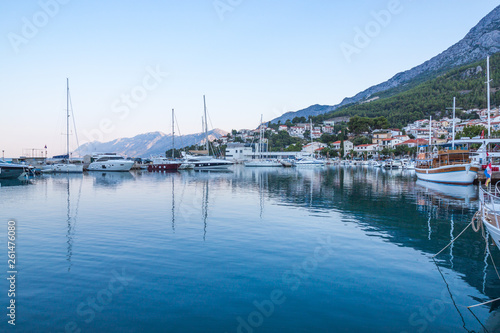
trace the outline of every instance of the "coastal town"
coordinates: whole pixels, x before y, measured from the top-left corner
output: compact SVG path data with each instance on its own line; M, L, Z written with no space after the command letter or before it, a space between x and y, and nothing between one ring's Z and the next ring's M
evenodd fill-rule
M256 129L250 130L244 129L232 132L214 141L214 145L224 148L226 158L237 162L260 158L280 159L314 155L315 157L349 159L355 158L368 159L377 159L389 156L398 156L407 155L413 158L419 146L428 146L430 140L432 145L450 145L453 138L453 124L455 124L455 139L472 137L484 135L488 130L488 109L472 109L461 112L463 118L446 116L439 119L421 119L408 124L401 128L391 128L385 119L385 125L381 128L364 130L360 131L353 128L359 121L368 118L356 117L339 117L317 122L312 118L298 117L284 124L274 124L264 123ZM492 134L500 130L500 112L497 108L490 111L490 126ZM289 138L293 144L279 147L273 147L273 139L279 136ZM259 134L262 129L265 134L262 140L263 145L259 145Z

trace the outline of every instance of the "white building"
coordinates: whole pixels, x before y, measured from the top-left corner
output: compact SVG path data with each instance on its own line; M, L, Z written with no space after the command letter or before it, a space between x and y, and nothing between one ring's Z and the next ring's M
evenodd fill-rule
M304 145L301 152L304 154L314 154L316 151L321 149L327 147L327 144L322 143L318 142L313 142L306 145Z
M365 153L363 152L373 153L377 151L379 147L379 145L375 144L363 144L354 147L354 151L357 153Z

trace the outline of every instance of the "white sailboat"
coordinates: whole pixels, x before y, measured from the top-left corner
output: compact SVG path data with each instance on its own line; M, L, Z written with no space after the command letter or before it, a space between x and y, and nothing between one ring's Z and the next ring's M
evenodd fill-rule
M282 163L276 160L272 160L266 159L263 158L262 153L264 149L264 142L263 144L264 136L264 129L262 115L261 116L261 120L259 134L259 142L258 147L259 157L257 160L255 157L255 152L254 155L254 159L250 161L244 163L245 167L282 167Z
M215 170L226 170L233 165L233 162L223 159L221 159L210 156L210 147L208 133L208 129L207 114L206 107L205 96L203 96L204 102L204 120L205 142L205 147L207 151L208 155L206 156L198 156L200 157L186 155L186 162L192 164L194 169L199 171L208 170L206 171Z
M83 173L83 164L79 164L71 163L70 157L69 138L69 116L70 118L69 109L69 80L67 77L67 96L66 119L66 150L65 163L58 163L51 165L49 171L57 173ZM47 168L44 168L43 172L47 172Z

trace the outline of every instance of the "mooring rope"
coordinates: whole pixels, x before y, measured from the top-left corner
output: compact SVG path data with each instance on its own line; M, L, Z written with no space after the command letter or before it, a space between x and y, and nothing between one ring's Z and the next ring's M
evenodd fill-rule
M440 251L438 253L431 257L433 259L440 254L452 244L470 227L473 224L474 218L473 221L471 221L463 231L446 246Z

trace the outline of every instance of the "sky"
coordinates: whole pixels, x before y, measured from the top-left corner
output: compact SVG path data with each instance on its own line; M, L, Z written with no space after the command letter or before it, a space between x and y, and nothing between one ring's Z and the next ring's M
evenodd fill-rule
M333 105L373 85L383 82L399 72L410 69L435 56L463 38L471 28L499 4L496 0L443 0L439 1L423 0L355 0L351 1L299 0L280 1L244 0L82 1L64 0L0 1L0 47L2 56L0 64L0 148L7 157L17 157L29 150L47 148L49 157L66 151L66 78L69 78L71 101L79 144L98 139L103 142L154 131L171 132L171 110L175 109L178 128L176 135L202 132L203 94L210 117L209 127L226 130L258 127L262 113L265 122L286 112L299 110L314 104ZM71 130L71 151L77 147L75 131Z

